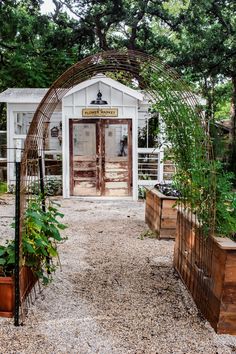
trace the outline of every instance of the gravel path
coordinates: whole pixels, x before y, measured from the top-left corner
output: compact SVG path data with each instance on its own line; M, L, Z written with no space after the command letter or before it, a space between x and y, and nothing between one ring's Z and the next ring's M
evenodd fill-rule
M10 353L45 354L49 353L108 354L176 354L180 353L193 354L201 353L208 354L221 354L236 353L236 336L216 335L207 322L200 316L191 299L172 267L173 241L161 241L143 236L147 228L144 222L144 204L140 202L94 202L74 200L61 200L62 210L65 215L64 221L70 226L64 233L69 239L59 247L63 272L57 271L54 282L47 286L31 308L23 327L15 328L9 319L0 319L0 353L6 354ZM14 205L12 198L7 196L7 205L0 205L0 216L12 212ZM0 231L6 233L8 222L0 219Z

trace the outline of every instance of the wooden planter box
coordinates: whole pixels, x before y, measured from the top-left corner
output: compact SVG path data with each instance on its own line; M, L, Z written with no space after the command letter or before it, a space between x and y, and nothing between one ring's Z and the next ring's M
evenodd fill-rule
M0 317L13 317L14 313L15 299L15 288L14 276L10 277L0 277ZM37 279L29 267L22 267L20 271L20 296L21 302L24 301L27 296L35 284Z
M156 234L159 239L164 238L175 238L176 228L177 210L173 206L178 198L166 196L161 193L155 189L146 192L146 202L145 217L145 221L151 230L156 233Z
M177 230L174 257L174 266L190 292L197 306L206 319L208 320L217 333L231 334L236 335L236 243L228 238L212 237L204 238L199 227L195 222L191 220L189 215L178 212L177 223Z

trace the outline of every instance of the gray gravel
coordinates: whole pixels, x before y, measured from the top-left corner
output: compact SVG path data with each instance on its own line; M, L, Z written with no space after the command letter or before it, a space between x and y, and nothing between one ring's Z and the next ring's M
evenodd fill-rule
M73 200L61 200L62 210L65 215L64 221L70 226L64 233L69 238L60 248L62 272L57 271L54 282L44 289L30 309L23 327L15 328L9 319L0 319L0 353L68 353L91 354L95 353L106 354L172 354L184 353L189 354L205 353L220 354L236 353L236 337L216 334L207 322L199 314L191 298L172 268L173 241L159 241L153 238L143 236L147 228L144 222L144 202L97 202ZM8 197L8 205L0 205L0 215L7 211L13 210L14 204L12 198ZM8 225L0 222L1 235L6 232Z

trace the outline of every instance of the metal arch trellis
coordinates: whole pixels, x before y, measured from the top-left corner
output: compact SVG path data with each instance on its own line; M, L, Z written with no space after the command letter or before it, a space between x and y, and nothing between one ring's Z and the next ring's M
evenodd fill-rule
M31 193L32 183L36 183L40 186L40 178L42 181L42 164L44 153L45 133L55 108L69 90L76 85L86 80L99 73L109 73L120 72L129 73L139 84L139 88L145 90L153 102L163 102L162 113L165 123L165 117L171 116L173 120L173 126L178 132L178 127L184 124L182 120L184 111L188 110L188 119L193 119L193 130L195 128L204 130L203 118L202 114L196 114L197 99L190 91L186 83L180 79L176 72L155 58L146 54L139 52L129 50L120 52L114 51L102 52L86 58L72 66L57 79L52 85L40 103L35 113L26 138L21 163L20 178L19 201L19 245L20 255L19 264L21 264L22 234L24 226L24 219L28 201L31 197ZM206 132L203 139L200 143L202 144L202 151L207 160L212 153L211 143ZM215 201L214 196L209 203L209 214L211 218L210 224L213 232L215 225L215 212L214 205ZM16 294L16 305L15 324L18 324L17 315L19 318L19 306L22 301L18 289L18 294ZM166 119L167 125L172 123ZM214 190L214 180L212 186Z

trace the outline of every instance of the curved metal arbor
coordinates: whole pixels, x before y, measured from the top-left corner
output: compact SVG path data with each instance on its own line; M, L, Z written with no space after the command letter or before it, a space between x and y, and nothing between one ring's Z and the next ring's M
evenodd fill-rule
M211 143L206 132L204 125L204 120L202 114L195 111L198 104L196 96L192 94L186 83L178 76L176 72L155 58L146 54L139 52L127 50L122 52L110 51L99 53L86 58L72 66L59 77L52 85L40 103L34 115L25 143L22 160L21 177L21 191L22 195L21 206L21 215L24 216L25 198L25 194L30 191L30 181L35 180L34 176L38 176L38 157L42 156L45 143L45 134L52 115L57 105L71 88L99 73L115 73L119 72L128 73L139 87L139 89L144 89L150 97L151 101L158 104L158 108L169 131L171 130L179 135L180 144L183 145L181 150L175 149L176 161L186 161L181 167L183 171L188 169L188 162L193 159L192 152L195 145L198 149L202 146L199 157L196 153L195 159L204 156L207 160L212 153ZM191 127L187 130L186 125ZM204 133L199 135L199 131ZM214 214L212 218L214 222Z
M176 72L162 63L156 58L140 52L130 51L121 52L109 51L99 53L95 55L88 57L72 66L57 79L52 85L40 103L34 115L25 143L23 158L23 162L32 157L32 153L36 147L40 148L44 138L45 126L49 121L57 105L71 88L99 73L116 72L129 72L139 83L139 88L144 90L152 97L153 101L159 100L162 95L161 91L156 90L157 83L159 88L165 86L169 91L177 100L188 103L194 110L198 103L195 96L190 92L188 87L185 82L180 79ZM25 170L22 170L22 177L24 176ZM172 107L174 111L177 107ZM151 75L155 76L151 79Z
M183 113L188 105L188 111L193 111L187 116L196 118L196 113L195 108L198 103L195 96L190 92L188 87L185 82L180 79L176 72L159 61L158 59L143 53L128 50L123 52L110 51L101 53L88 57L72 66L57 79L52 85L38 107L35 113L25 142L22 160L21 178L23 195L27 190L27 185L24 181L28 181L31 174L35 174L35 162L43 150L44 146L46 128L57 105L69 90L76 85L86 80L99 73L125 72L130 74L139 85L139 89L144 89L149 95L152 101L156 102L161 100L165 101L166 108L162 114L174 115L175 125L177 129L183 122ZM198 122L194 119L193 124L200 124L201 116Z
M21 179L20 237L21 237L25 210L31 189L32 181L35 182L35 176L39 176L39 158L43 156L46 129L53 113L56 107L68 91L76 85L86 80L99 73L116 73L120 72L127 73L132 77L134 82L150 96L151 101L155 103L159 102L159 107L164 121L167 127L178 134L185 125L185 120L191 121L192 126L191 131L182 131L183 136L178 137L185 143L187 142L186 149L184 148L180 151L176 151L176 159L178 162L178 154L184 154L185 165L180 166L183 170L187 168L188 160L192 158L189 151L188 146L195 146L200 144L202 147L201 155L208 159L211 154L211 144L204 129L204 122L202 114L195 111L198 104L196 97L191 93L189 88L185 82L180 79L176 72L155 58L144 53L127 50L120 52L112 51L102 52L88 57L72 66L57 79L52 85L38 107L35 113L26 139L22 158ZM214 200L209 202L209 207L211 218L211 225L214 230ZM196 139L195 131L205 132ZM199 158L196 153L195 159Z

